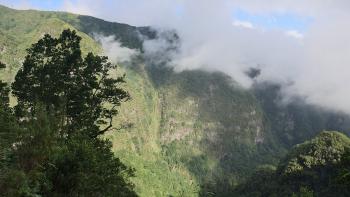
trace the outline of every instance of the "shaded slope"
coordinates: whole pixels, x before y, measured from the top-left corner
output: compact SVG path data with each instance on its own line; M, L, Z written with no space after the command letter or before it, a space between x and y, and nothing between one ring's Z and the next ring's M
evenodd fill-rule
M81 15L77 16L78 21L67 18L65 14L59 15L62 20L66 21L74 26L81 31L87 34L100 33L104 34L106 36L115 36L115 39L120 41L123 46L134 49L141 49L143 40L142 36L146 36L146 38L154 38L156 33L147 27L138 27L132 26L125 24L112 22L108 22L94 17Z

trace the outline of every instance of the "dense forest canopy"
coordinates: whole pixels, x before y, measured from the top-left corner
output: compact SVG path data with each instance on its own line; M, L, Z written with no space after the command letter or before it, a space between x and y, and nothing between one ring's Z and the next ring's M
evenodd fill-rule
M350 162L350 138L339 132L326 132L324 131L311 140L295 146L280 162L277 168L265 167L257 170L252 177L247 180L244 184L238 186L234 192L236 196L299 196L303 197L312 196L338 196L345 197L350 195Z

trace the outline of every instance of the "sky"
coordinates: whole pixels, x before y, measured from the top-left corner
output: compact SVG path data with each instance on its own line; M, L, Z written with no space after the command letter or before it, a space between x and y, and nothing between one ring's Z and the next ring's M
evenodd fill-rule
M181 43L177 51L167 55L171 60L169 64L179 71L187 69L200 69L221 71L231 76L244 87L249 88L253 81L244 74L250 67L258 67L263 70L257 80L279 82L283 87L284 100L288 101L296 95L304 98L306 102L334 110L350 113L350 92L347 84L350 77L350 0L344 0L201 0L49 0L45 1L33 0L0 0L0 4L19 9L33 9L66 11L81 14L90 15L111 21L127 23L133 25L142 26L149 25L161 32L167 29L175 29L181 38ZM160 36L157 40L145 41L144 46L148 55L160 58L164 56L164 50L167 46L166 38ZM99 35L99 39L103 42L110 56L122 58L120 54L129 55L137 52L121 49L119 43L113 43L113 39Z
M64 1L62 0L27 0L29 1L23 0L0 0L0 4L13 8L20 9L31 9L50 10L60 10L63 8L64 4L63 5Z
M262 28L267 28L269 29L274 28L278 28L297 31L301 33L305 31L307 27L311 20L311 18L307 17L304 18L291 13L263 14L252 14L242 9L238 8L232 8L232 19L237 21L241 21L248 22L256 26L260 26ZM12 8L19 9L33 9L53 11L71 11L79 13L88 14L92 14L87 10L93 9L86 6L86 9L82 8L85 6L77 6L75 10L73 6L83 4L84 1L74 0L69 1L65 0L0 0L0 4L8 6ZM173 11L180 16L184 8L180 4L173 6ZM120 0L118 1L108 0L102 3L107 4L113 3L117 7L119 3L121 7L123 4ZM122 16L119 21L118 18L111 18L119 22L123 22L130 23L131 21L126 20ZM142 23L143 22L134 24L135 25L150 25L152 24ZM97 14L96 17L102 17L106 19L111 17L103 17L103 15Z

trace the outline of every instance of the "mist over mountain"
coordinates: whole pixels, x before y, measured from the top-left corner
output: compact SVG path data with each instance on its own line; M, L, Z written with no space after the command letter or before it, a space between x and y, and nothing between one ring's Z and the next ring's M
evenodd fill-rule
M316 137L322 130L336 130L350 135L350 107L346 81L348 74L349 31L346 23L348 3L342 0L322 3L296 1L270 1L268 6L255 1L163 1L157 0L145 1L70 1L66 0L61 9L85 15L62 12L27 10L15 10L0 5L0 61L8 66L0 74L0 78L10 83L25 59L26 49L46 34L57 36L65 29L74 29L81 38L81 47L83 55L91 52L108 56L110 61L119 65L116 76L126 74L124 87L129 93L132 99L118 107L118 114L112 119L117 131L107 132L103 137L111 141L113 153L125 164L135 169L135 176L131 180L138 196L233 196L237 191L256 192L246 180L255 180L255 169L273 169L287 162L294 164L291 154L301 155L300 165L307 165L308 155L318 162L318 152L312 155L306 150L291 147ZM294 29L268 28L256 23L235 18L233 13L237 8L254 15L277 17L290 12L304 20L310 20L303 31ZM326 133L307 144L307 148L320 146L329 158L340 157L348 146L347 135ZM308 182L306 187L291 188L285 185L290 193L313 189L317 192L322 192L316 185ZM268 171L267 177L279 176L276 171ZM22 9L36 8L27 3ZM323 145L331 141L331 149ZM257 187L265 188L262 180ZM318 174L317 167L309 170ZM332 152L333 146L341 151Z
M66 1L62 9L78 13L82 13L136 25L148 25L161 29L175 29L180 37L181 43L176 53L172 53L170 63L176 70L201 69L221 71L228 74L245 87L249 87L253 82L243 74L249 68L258 66L263 70L258 80L278 82L284 86L283 90L286 101L296 95L304 98L306 102L338 111L350 112L349 100L350 96L347 90L346 79L349 72L348 67L350 60L347 55L350 41L348 37L349 29L346 21L350 18L348 13L349 3L342 0L320 2L312 1L268 1L263 4L253 0L245 1L181 1L165 1L153 0L148 2L130 1L119 1L100 3L81 1ZM272 25L266 27L253 20L242 21L234 14L238 9L256 17L264 17L269 19ZM278 23L279 17L288 17L291 15L305 26L298 29L298 26L284 27L273 26L274 20ZM152 51L161 51L166 47L157 42Z

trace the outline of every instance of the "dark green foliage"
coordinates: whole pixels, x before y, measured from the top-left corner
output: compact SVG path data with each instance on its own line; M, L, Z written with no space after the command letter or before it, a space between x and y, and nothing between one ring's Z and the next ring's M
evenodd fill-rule
M284 183L289 185L292 190L305 186L312 189L317 194L321 196L348 196L350 188L342 188L342 183L339 184L335 182L340 166L346 152L350 147L350 140L346 135L336 132L323 132L315 138L302 144L298 145L294 148L291 151L284 160L282 160L278 168L277 173L281 176Z
M25 129L21 129L17 131L19 134L17 140L22 143L16 143L7 159L9 161L5 167L4 173L0 180L0 192L5 196L112 196L137 196L132 190L133 187L131 183L127 181L129 176L133 176L133 171L128 168L117 159L110 150L110 142L103 140L91 140L91 138L83 135L75 135L68 139L59 136L57 130L57 124L54 118L48 118L40 109L35 118L22 125Z
M322 132L315 138L309 141L307 141L294 147L285 158L281 162L278 170L281 174L285 175L297 173L297 172L315 168L319 166L324 166L336 164L340 162L343 155L346 149L350 147L350 139L345 135L341 133L337 132Z
M6 166L9 164L8 158L10 154L12 145L15 141L16 137L16 133L18 128L16 123L16 119L12 116L11 111L9 107L9 101L8 97L9 89L7 86L7 83L5 83L0 80L0 135L0 180L4 176L7 170ZM1 69L6 68L4 64L0 62L0 67Z
M46 35L29 49L22 68L18 72L12 85L12 93L18 98L18 104L16 107L17 114L21 117L26 116L25 111L31 114L35 113L35 104L39 102L43 103L49 111L54 111L57 117L61 117L62 126L66 127L69 133L75 131L89 131L92 137L102 134L111 128L112 119L117 113L116 107L129 98L128 93L117 86L125 81L123 77L113 78L109 75L116 67L107 61L107 57L94 56L91 52L84 59L81 57L80 42L81 38L76 35L75 31L66 30L62 32L59 38L52 38L50 35Z
M336 132L321 132L316 138L296 146L290 152L280 163L277 170L265 171L258 171L249 179L243 184L238 186L235 191L237 196L345 196L349 196L350 192L348 172L349 172L348 153L350 146L350 139L343 134Z
M132 184L126 181L128 177L133 175L133 171L120 162L119 159L115 158L110 150L111 146L109 141L99 140L92 141L84 136L75 136L67 142L63 142L55 154L52 154L51 159L52 161L47 162L45 170L46 178L51 181L50 185L45 192L45 196L116 196L137 196L132 190Z
M118 196L137 196L133 190L133 186L129 181L129 177L134 176L134 171L123 164L119 159L115 158L108 140L101 139L97 136L112 128L112 118L117 112L116 108L130 96L122 89L117 86L124 82L122 77L113 78L108 74L116 68L109 63L106 57L100 57L89 53L85 59L81 58L80 39L74 31L64 30L58 39L46 35L29 49L25 60L12 85L14 94L18 100L16 108L17 118L8 109L8 98L0 110L1 157L0 164L0 193L4 196L14 197L19 196ZM0 89L2 93L6 88L5 83Z
M335 180L335 181L340 187L341 185L343 190L348 189L350 188L350 149L347 149L345 154L343 156L341 161L339 165L339 169L337 172L337 176Z
M9 94L10 90L7 83L3 82L0 79L0 107L3 109L8 109L9 107ZM1 62L0 63L0 70L4 69L5 67L6 69L6 65Z

